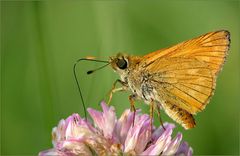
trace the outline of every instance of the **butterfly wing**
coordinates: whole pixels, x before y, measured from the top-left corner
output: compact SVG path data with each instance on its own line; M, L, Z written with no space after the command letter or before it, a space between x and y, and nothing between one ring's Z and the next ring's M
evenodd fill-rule
M230 42L229 32L225 31L218 31L206 34L194 39L181 43L169 48L151 53L143 57L144 60L142 65L146 71L146 72L150 73L153 86L156 86L157 99L160 103L165 104L173 105L190 113L191 114L195 114L200 111L204 109L210 98L213 94L215 87L216 75L221 69L226 57Z
M228 31L222 30L221 31L217 31L208 33L199 37L183 42L169 48L156 51L146 55L142 58L144 58L145 65L147 66L155 62L157 62L162 59L160 58L173 57L177 57L194 58L207 64L209 68L211 68L212 73L216 75L221 69L227 55L228 49L229 51L230 39L230 34Z
M155 89L157 93L157 97L160 102L164 103L166 102L174 104L187 111L193 114L204 109L206 103L213 93L215 86L215 77L212 73L208 66L204 63L199 61L194 58L162 58L161 61L155 62L155 66L145 69L150 73L151 77L150 81L151 81L152 86L156 86Z

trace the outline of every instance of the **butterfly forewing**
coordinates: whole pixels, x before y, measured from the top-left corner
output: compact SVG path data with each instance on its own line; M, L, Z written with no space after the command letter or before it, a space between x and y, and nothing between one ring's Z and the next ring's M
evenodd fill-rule
M180 43L176 45L166 49L156 51L152 53L148 54L144 56L144 61L146 65L155 62L164 57L182 57L195 58L207 64L211 69L214 74L218 73L221 69L226 57L229 48L230 40L230 35L228 31L218 31L214 32L211 32L194 39Z

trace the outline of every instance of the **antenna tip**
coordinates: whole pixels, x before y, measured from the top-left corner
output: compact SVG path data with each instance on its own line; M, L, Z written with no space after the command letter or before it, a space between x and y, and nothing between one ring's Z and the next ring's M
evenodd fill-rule
M93 73L93 70L89 70L91 71L87 71L87 74L89 74Z

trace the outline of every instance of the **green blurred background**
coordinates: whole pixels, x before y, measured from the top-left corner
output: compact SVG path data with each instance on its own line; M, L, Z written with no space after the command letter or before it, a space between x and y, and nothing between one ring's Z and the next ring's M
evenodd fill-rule
M194 154L228 154L235 155L239 154L239 123L240 83L240 59L239 52L240 34L239 1L174 1L52 1L26 2L1 1L1 155L35 155L40 151L52 147L51 140L51 131L61 118L65 118L75 112L80 113L83 117L83 112L72 70L73 63L79 58L87 56L95 56L100 59L107 59L118 52L124 52L134 55L143 55L161 48L166 47L211 31L226 29L230 31L232 43L227 61L218 79L216 92L210 103L203 112L196 116L197 127L191 130L186 131L178 125L174 132L181 131L184 135L184 139L194 148ZM79 64L77 69L80 82L87 106L100 109L99 102L105 98L114 81L118 76L108 67L91 75L85 75L86 71L97 67L102 64L84 62ZM128 93L115 93L112 103L116 108L118 116L124 109L129 108ZM139 101L135 107L142 108L144 112L148 113L148 107ZM163 112L163 121L173 122Z

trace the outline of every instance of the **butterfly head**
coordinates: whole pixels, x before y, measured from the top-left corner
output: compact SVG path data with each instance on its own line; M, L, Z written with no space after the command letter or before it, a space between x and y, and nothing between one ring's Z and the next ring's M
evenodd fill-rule
M114 70L115 71L119 73L121 73L126 72L126 71L129 66L128 56L120 53L119 52L116 56L110 57L110 61L109 61L111 65L111 66Z

